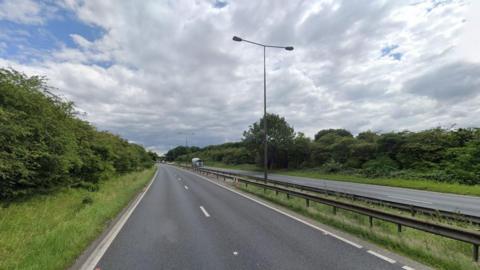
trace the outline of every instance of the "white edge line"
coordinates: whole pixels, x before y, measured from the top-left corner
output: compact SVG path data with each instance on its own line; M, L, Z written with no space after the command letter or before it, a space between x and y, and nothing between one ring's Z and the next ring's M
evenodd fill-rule
M380 254L371 250L368 250L367 252L374 256L375 256L388 262L393 264L397 262L396 261L390 258Z
M414 268L407 266L403 266L402 269L409 270L416 270Z
M207 212L203 206L200 206L200 208L203 213L206 217L210 217L209 213Z
M188 190L188 186L185 185L184 187L187 191Z
M187 170L183 170L191 174L193 174L220 187L221 187L237 194L241 196L251 200L268 208L289 217L308 226L317 230L320 231L326 235L329 235L357 248L361 249L363 247L362 246L346 239L339 236L326 230L312 224L306 221L296 217L292 215L275 208L263 202L249 196L241 193L228 187L226 187L200 175L198 175L194 173Z
M104 254L118 234L128 219L149 189L152 184L156 178L158 173L159 169L158 167L150 183L147 187L139 197L131 208L127 210L113 227L110 231L94 250L85 262L80 268L80 270L89 270L94 269Z

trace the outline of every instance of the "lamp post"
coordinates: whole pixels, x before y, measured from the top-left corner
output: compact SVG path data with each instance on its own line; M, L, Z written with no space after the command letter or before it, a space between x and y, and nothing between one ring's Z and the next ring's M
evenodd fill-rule
M266 48L275 48L284 49L289 51L293 51L295 49L291 46L281 46L267 45L247 40L244 39L236 36L233 36L233 40L239 42L245 42L263 47L263 51L264 77L264 178L265 182L267 181L268 177L268 161L267 128L267 123L266 102Z

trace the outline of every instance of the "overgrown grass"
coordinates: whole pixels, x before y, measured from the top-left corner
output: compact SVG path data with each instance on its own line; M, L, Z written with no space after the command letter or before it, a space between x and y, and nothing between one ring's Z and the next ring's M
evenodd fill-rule
M237 186L243 190L257 195L263 198L288 208L323 223L352 234L381 246L396 253L402 254L427 265L438 269L453 270L469 270L480 269L480 265L473 262L471 257L472 251L472 245L449 239L409 228L403 228L402 232L397 232L397 228L394 224L377 220L374 221L374 226L370 228L368 217L350 212L346 211L340 210L334 215L331 207L310 201L310 207L306 208L304 199L291 197L288 200L285 194L275 195L274 191L267 190L266 192L261 188L250 185L247 188L243 185Z
M154 174L155 168L128 174L101 183L99 191L95 192L90 192L83 189L65 189L50 195L40 195L24 202L14 203L5 208L0 208L0 269L64 269L71 265L75 259L106 227L109 221L117 215L140 190L144 187Z
M480 196L480 185L465 185L454 183L449 183L420 179L385 178L370 178L357 175L339 174L328 174L316 169L301 169L295 170L272 170L271 173L294 176L304 177L316 179L321 179L339 181L378 185L413 189L465 195ZM215 162L208 162L207 166L232 169L254 171L260 171L260 169L254 165L250 164L231 165Z

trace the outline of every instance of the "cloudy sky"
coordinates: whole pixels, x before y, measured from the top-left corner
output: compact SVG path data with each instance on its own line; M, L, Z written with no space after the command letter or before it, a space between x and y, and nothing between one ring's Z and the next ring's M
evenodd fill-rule
M393 130L420 130L438 126L451 127L480 126L480 34L480 1L474 0L421 0L375 1L371 0L313 1L274 0L268 1L190 0L185 1L71 0L0 0L0 66L14 68L27 74L46 76L57 94L75 102L78 110L85 113L83 117L102 130L108 130L160 152L185 142L185 134L189 134L189 144L201 146L242 139L242 131L261 117L263 110L263 82L262 49L249 44L231 41L233 35L268 44L295 46L295 51L267 49L267 71L268 111L284 116L296 129L310 136L322 128L345 128L355 133L366 130L385 132Z

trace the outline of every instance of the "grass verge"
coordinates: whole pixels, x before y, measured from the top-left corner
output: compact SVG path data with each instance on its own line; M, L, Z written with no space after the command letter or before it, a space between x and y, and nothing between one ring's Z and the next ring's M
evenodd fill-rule
M99 191L95 192L90 192L83 189L65 189L49 195L40 195L24 202L14 203L5 208L0 208L0 269L64 269L70 266L89 244L105 229L108 224L148 182L155 172L155 167L144 171L127 174L101 183Z
M329 174L313 169L300 169L296 170L273 170L269 173L311 178L316 179L320 179L367 184L406 188L456 194L463 195L480 196L480 185L465 185L453 183L448 183L418 179L386 178L369 178L356 175L340 174ZM261 171L259 168L252 164L227 165L219 162L208 162L207 166L222 168L242 170L253 171Z
M275 195L275 192L268 190L265 193L263 189L250 185L247 187L238 184L237 188L256 195L260 197L288 208L301 214L338 229L352 234L365 240L372 242L389 250L406 256L437 269L460 270L476 270L480 269L480 264L473 262L471 257L472 251L471 245L461 242L430 234L410 228L403 228L402 232L397 232L397 226L391 223L375 220L373 227L370 227L368 217L350 212L346 211L340 210L334 215L331 207L310 201L310 207L306 208L304 199L292 197L288 200L285 194Z

